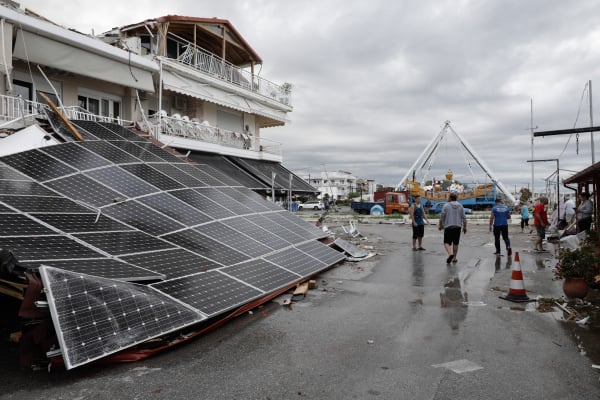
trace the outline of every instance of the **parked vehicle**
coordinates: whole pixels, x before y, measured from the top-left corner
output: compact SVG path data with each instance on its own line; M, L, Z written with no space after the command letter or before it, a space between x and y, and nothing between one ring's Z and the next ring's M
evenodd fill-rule
M353 201L351 204L351 210L360 214L374 214L379 213L382 208L385 214L408 214L409 204L408 200L409 198L409 193L405 191L398 192L374 192L374 202L360 201Z
M316 200L312 201L307 201L298 205L298 210L312 209L315 210L322 210L325 208L323 202L321 201Z

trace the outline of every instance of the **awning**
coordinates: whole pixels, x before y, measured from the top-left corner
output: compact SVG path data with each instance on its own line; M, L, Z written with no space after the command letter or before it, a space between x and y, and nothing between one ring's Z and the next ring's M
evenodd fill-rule
M163 69L162 74L163 88L171 91L189 96L251 114L256 114L280 121L285 121L285 114L261 105L255 101L247 99L239 95L222 90L207 83L203 83L181 75L169 70Z
M117 84L150 92L154 92L154 88L151 71L147 70L79 48L23 30L18 30L13 57L42 65Z

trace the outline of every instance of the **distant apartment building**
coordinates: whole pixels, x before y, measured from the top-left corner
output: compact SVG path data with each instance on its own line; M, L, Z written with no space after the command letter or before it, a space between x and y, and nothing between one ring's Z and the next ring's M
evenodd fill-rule
M344 200L349 199L351 195L356 196L362 195L366 197L373 194L375 190L375 181L362 178L358 178L350 172L340 170L336 171L328 172L323 171L318 174L311 174L299 175L312 186L316 188L320 192L319 199L327 198L331 200Z

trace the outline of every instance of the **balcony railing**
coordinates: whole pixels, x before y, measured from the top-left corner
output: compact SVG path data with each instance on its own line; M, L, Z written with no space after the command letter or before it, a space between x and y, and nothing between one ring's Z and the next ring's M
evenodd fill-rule
M291 107L292 103L291 85L287 83L279 85L261 77L252 74L248 71L240 68L209 52L191 43L185 41L184 52L177 57L177 61L190 67L217 78L222 79L232 84L274 100ZM178 42L184 39L177 37Z
M196 119L175 115L170 117L163 114L160 119L157 114L137 123L141 129L148 132L154 137L158 137L160 133L168 135L176 136L229 147L273 154L278 156L282 156L282 143L272 141L243 133L227 130L209 125L206 121L201 122ZM35 118L43 115L42 109L47 105L37 102L25 100L19 97L0 95L0 128L12 124L28 126L35 122ZM123 126L132 126L135 122L126 120L93 114L77 106L72 106L61 109L69 119L116 123Z
M186 116L181 117L178 113L170 117L164 114L160 116L156 115L149 117L147 123L140 122L140 127L144 130L151 132L154 137L158 137L158 134L180 137L193 140L235 148L249 150L266 152L281 156L281 143L257 138L256 136L212 126L206 121L201 122L195 118L190 119Z

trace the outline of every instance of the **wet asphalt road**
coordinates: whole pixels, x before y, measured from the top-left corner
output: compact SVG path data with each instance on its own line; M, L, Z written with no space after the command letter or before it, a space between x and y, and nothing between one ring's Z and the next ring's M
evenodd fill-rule
M441 233L433 225L426 228L423 252L410 251L410 225L359 224L359 229L368 238L361 243L373 247L379 255L358 263L346 262L317 277L318 287L308 292L305 299L287 307L281 305L290 295L284 295L206 335L174 349L137 363L77 368L71 371L31 372L19 371L4 360L0 366L0 399L406 399L595 399L600 397L599 371L591 368L593 360L581 354L583 350L573 335L573 323L560 322L562 313L539 313L534 303L518 304L499 299L510 287L512 257L496 258L487 225L471 225L463 239L457 265L446 266ZM525 286L530 296L559 297L561 283L553 281L548 256L530 254L530 236L511 226L512 248L520 254ZM335 232L342 232L335 223L330 223Z

